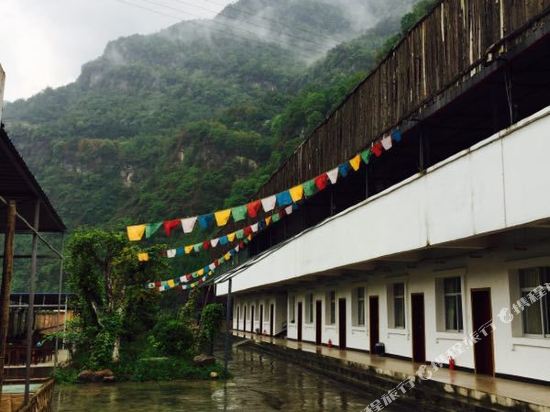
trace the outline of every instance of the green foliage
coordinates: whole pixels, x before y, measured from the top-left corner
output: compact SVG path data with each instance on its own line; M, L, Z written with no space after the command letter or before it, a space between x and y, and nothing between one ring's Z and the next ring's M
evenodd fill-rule
M171 356L191 356L194 352L194 336L189 326L184 321L166 316L159 319L153 329L152 334L154 338L154 346L158 349L160 354Z
M93 369L108 367L117 360L120 343L123 337L130 337L151 327L156 319L151 315L146 316L146 311L154 307L158 301L158 294L153 291L146 290L143 285L148 279L149 271L155 272L166 268L156 253L152 253L152 259L148 262L138 262L136 258L138 249L129 243L123 234L92 229L78 231L73 234L67 246L67 271L69 275L68 282L76 297L74 303L77 316L76 320L70 323L65 338L76 347L75 359L83 366Z
M201 317L199 337L199 342L202 347L207 349L210 354L212 354L214 341L220 332L221 325L224 317L225 310L223 304L213 303L205 306L202 311Z

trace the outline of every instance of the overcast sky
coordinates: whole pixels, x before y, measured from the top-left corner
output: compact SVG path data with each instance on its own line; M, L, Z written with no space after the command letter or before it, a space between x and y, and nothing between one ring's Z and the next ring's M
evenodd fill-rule
M54 87L66 84L76 79L82 64L101 55L107 41L136 33L151 33L184 19L212 17L227 4L235 0L0 0L0 62L7 74L5 94L5 100L12 101L18 98L26 98L49 86ZM162 7L163 3L171 8ZM132 6L128 2L142 7Z

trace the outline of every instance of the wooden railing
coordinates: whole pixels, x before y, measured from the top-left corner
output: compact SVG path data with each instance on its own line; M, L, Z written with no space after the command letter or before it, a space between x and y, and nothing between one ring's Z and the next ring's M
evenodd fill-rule
M270 195L316 176L347 160L406 119L422 111L444 92L481 73L485 67L497 61L499 56L506 53L530 33L532 27L540 27L548 16L550 0L442 0L434 10L413 28L386 58L298 148L260 190L258 196Z
M25 365L26 361L26 346L13 346L6 349L5 360L5 366L18 366ZM31 364L39 364L51 362L53 361L54 353L54 349L50 348L33 348L31 354Z
M51 412L53 409L53 397L55 382L53 379L48 380L37 392L33 394L28 404L21 407L17 412Z

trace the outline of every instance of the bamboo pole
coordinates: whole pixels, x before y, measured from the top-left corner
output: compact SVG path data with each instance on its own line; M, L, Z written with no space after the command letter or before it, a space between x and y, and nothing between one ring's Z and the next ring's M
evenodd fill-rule
M16 205L15 201L9 201L8 205L7 222L7 227L4 242L4 254L3 265L2 282L0 292L0 306L1 310L0 335L0 400L1 402L2 388L4 377L4 363L6 350L7 338L9 323L9 311L11 287L13 272L14 239L15 235L16 217Z
M24 404L27 405L30 399L30 387L31 373L32 353L34 329L34 302L36 281L37 265L38 236L40 212L40 203L38 200L35 205L34 223L33 226L34 230L32 237L32 253L30 281L29 305L27 313L26 352L25 386L24 399Z

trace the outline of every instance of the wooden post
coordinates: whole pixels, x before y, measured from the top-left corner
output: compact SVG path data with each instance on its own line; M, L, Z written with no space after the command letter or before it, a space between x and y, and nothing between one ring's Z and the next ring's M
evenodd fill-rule
M63 290L63 282L64 260L65 259L61 258L60 263L59 279L58 292L58 301L57 314L56 318L57 328L59 328L60 324L61 303L61 299ZM56 333L55 342L54 365L54 370L57 368L59 360L58 356L59 346L59 337ZM61 253L63 253L64 245L64 233L61 239ZM66 311L65 316L64 325L66 320Z
M6 350L8 329L9 325L9 313L11 286L13 271L14 244L16 221L16 204L13 200L8 203L7 226L4 242L4 253L3 266L2 281L0 293L1 320L0 325L0 399L2 392L2 388L4 377L4 362Z
M31 263L30 286L29 301L27 315L26 350L25 390L24 397L24 404L27 405L30 398L30 389L31 371L32 355L34 328L34 302L37 267L37 259L38 237L37 233L39 229L40 206L40 202L37 201L35 205L35 210L33 226L36 232L33 232L32 239L32 254Z

